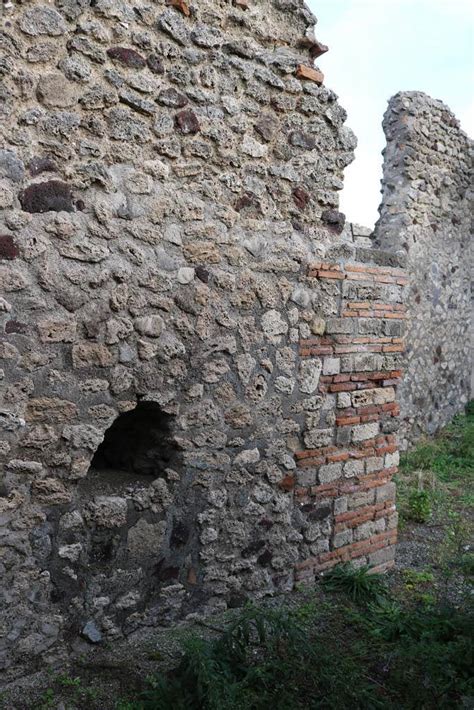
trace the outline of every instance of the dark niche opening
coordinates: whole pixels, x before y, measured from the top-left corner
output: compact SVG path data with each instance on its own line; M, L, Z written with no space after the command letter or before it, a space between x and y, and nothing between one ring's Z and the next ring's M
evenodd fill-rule
M141 476L157 477L169 466L176 457L177 450L171 435L171 416L163 412L156 402L140 402L135 409L120 415L107 430L103 441L99 446L91 462L90 471L113 470Z

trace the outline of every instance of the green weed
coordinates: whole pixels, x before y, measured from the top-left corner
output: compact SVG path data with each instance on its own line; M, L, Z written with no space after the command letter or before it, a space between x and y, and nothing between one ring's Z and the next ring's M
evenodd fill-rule
M424 523L428 521L432 513L432 509L430 495L426 490L415 490L410 493L408 499L408 518L419 523Z
M55 694L53 688L48 688L42 695L40 700L41 704L40 705L39 710L48 710L54 707L55 703Z
M195 638L185 644L183 660L178 669L167 676L159 676L151 680L149 688L138 701L130 703L130 710L257 710L265 710L270 706L280 710L352 707L356 709L383 707L378 696L378 688L363 674L363 665L357 663L352 654L342 654L328 646L325 639L313 638L293 613L250 607L238 616L218 639L211 641Z
M471 402L466 409L466 414L456 416L450 424L434 438L425 440L412 450L402 456L401 461L401 470L408 473L414 471L431 471L435 473L439 480L447 483L467 479L473 480L474 476L474 404Z
M466 578L474 578L474 552L468 552L463 554L462 554L459 560L459 566L462 573Z
M412 569L404 569L402 572L406 588L410 590L418 589L418 587L433 583L435 580L434 574L431 572L426 570L418 572Z
M369 568L365 567L355 568L349 564L340 564L329 571L323 578L323 582L327 589L331 591L345 592L355 603L367 603L373 601L377 601L386 594L385 578L382 575L370 573Z

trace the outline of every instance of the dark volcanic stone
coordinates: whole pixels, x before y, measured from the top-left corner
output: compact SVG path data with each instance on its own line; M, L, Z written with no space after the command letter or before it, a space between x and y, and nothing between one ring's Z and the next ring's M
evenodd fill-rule
M57 180L53 180L45 182L33 184L20 193L19 199L23 210L32 213L43 213L49 211L65 211L70 212L74 211L74 207L72 199L72 193L70 188L67 184Z
M112 47L107 50L107 55L113 60L129 68L140 69L146 66L146 61L139 53L132 49L123 47Z
M5 333L17 333L22 334L26 333L28 328L27 324L15 320L11 320L6 322L5 329Z
M144 99L135 92L122 89L119 93L119 98L120 102L125 104L134 110L144 115L152 115L156 110L156 105Z
M162 559L156 566L154 573L157 579L161 582L178 579L179 575L179 568L174 566L167 566Z
M309 201L310 197L308 193L301 187L298 187L293 190L293 199L297 207L301 210L305 209Z
M8 235L0 235L0 260L12 260L16 258L19 254L19 250L12 236Z
M243 593L235 592L231 594L228 603L228 608L239 608L243 607L247 603L248 599Z
M252 193L247 191L240 197L239 197L234 206L234 209L238 212L248 208L254 208L258 210L260 207L259 201L256 195Z
M337 210L327 210L322 213L321 217L321 221L334 233L339 234L343 231L345 223L345 215Z
M319 508L313 509L309 514L309 519L313 521L320 521L325 519L330 516L332 511L330 506L324 506Z
M200 131L200 127L198 119L195 113L191 109L187 109L180 112L175 116L176 125L179 131L183 134L195 134Z
M209 271L202 266L198 265L200 266L195 267L195 273L197 277L198 278L204 283L208 283L209 279Z
M329 50L328 46L315 39L310 48L310 53L312 58L315 59L325 53Z
M1 149L0 152L0 177L5 177L15 182L19 182L23 179L24 173L24 167L23 163L16 155L13 151Z
M170 544L173 546L181 546L186 543L189 538L190 534L189 528L181 521L174 521L173 527L170 539Z
M147 59L147 65L151 72L155 74L164 74L164 67L161 58L155 54L150 54Z
M256 123L254 127L256 132L267 142L271 141L276 132L278 125L276 121L271 117L265 116Z
M265 540L256 540L248 545L247 547L243 549L241 553L244 558L251 556L255 554L261 550L265 545Z
M172 108L183 108L188 102L188 98L173 88L168 88L160 92L156 100L159 103Z
M293 131L289 134L288 139L289 143L293 146L302 148L306 150L312 150L316 147L316 142L314 137L301 131Z
M269 564L271 562L272 558L272 554L269 550L265 550L257 559L258 564L265 566Z
M28 169L31 176L36 176L44 172L49 172L57 170L56 165L53 160L49 156L41 157L37 156L37 157L32 158L28 165Z

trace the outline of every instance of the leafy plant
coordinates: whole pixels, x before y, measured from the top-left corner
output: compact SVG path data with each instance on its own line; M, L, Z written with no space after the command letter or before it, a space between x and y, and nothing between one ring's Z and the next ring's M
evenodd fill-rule
M474 552L468 552L460 556L459 565L461 571L465 577L470 578L474 577Z
M383 575L371 573L367 566L356 568L349 564L340 564L328 572L323 578L323 582L328 590L345 592L356 603L366 603L372 601L379 601L386 593L386 585Z
M412 590L424 585L429 584L434 582L435 578L433 573L427 570L419 571L411 569L405 569L402 571L403 579L404 577L405 586L408 590Z
M408 514L409 518L418 523L424 523L431 517L432 509L429 492L422 490L417 490L410 493L408 500Z
M186 643L182 660L178 668L167 676L159 676L151 680L149 688L126 710L245 710L267 710L268 706L281 710L352 707L356 709L382 708L376 686L364 676L361 665L350 655L329 649L325 639L313 638L302 626L294 613L249 607L242 612L217 639L210 641L194 638Z
M55 703L55 694L53 688L49 688L42 694L41 701L40 710L48 710L54 707Z
M406 472L415 471L431 471L435 473L439 480L448 483L460 479L473 479L474 475L474 399L466 408L466 415L457 415L449 425L434 438L426 439L413 449L401 457L401 469Z

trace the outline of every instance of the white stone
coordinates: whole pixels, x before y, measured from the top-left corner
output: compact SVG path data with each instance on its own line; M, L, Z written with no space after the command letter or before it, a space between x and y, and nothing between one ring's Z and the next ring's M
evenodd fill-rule
M275 389L280 392L288 394L291 394L294 388L295 381L289 378L282 376L276 378L275 383Z
M263 145L249 135L246 135L243 140L241 146L242 152L255 158L261 158L267 154L267 147Z
M337 396L337 407L340 408L347 408L351 406L351 398L350 393L344 392L340 392Z
M352 430L352 440L355 442L359 442L370 439L378 435L379 431L379 423L377 422L355 425Z
M317 389L322 368L322 363L320 359L304 360L300 366L299 380L300 392L307 394L312 394Z
M393 453L387 453L385 456L385 467L388 468L395 466L398 466L400 461L400 455L398 451L397 451Z
M347 478L353 477L357 475L362 475L364 472L364 462L359 460L350 460L345 463L343 468L344 474Z
M260 453L258 448L254 448L240 452L234 459L234 465L239 465L244 466L250 464L257 463L260 459Z
M195 273L194 268L188 267L183 267L178 270L177 278L179 283L184 285L190 283L194 278Z
M163 321L161 317L157 315L152 315L148 316L144 316L136 318L134 324L136 329L140 334L145 335L149 337L159 337L162 331L163 327Z
M338 358L325 357L323 361L323 375L332 375L339 374L340 370L340 359Z
M288 332L288 324L282 319L281 314L277 311L272 309L268 311L263 315L261 320L262 324L262 328L267 338L272 339Z
M71 562L75 562L79 559L82 549L82 545L79 543L73 543L75 544L66 545L59 547L58 554L61 558L70 560Z
M320 484L328 483L338 479L342 473L342 463L332 463L325 465L321 466L318 473L319 477Z

